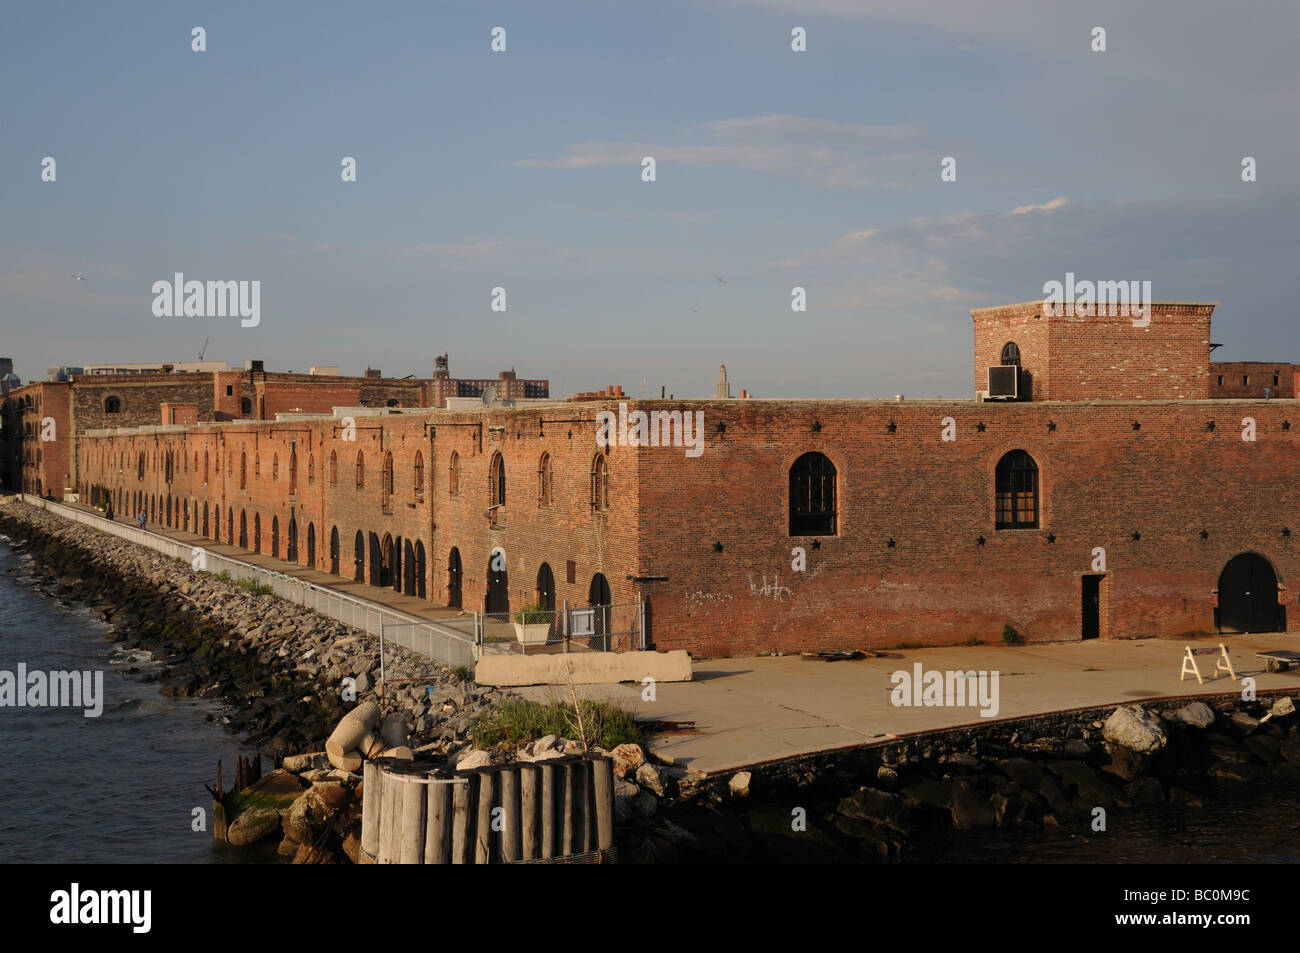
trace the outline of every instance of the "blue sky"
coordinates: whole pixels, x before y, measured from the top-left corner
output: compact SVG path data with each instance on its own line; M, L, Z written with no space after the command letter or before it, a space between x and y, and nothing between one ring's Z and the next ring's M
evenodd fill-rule
M734 384L764 397L968 396L972 390L970 309L1035 298L1052 278L1149 279L1157 300L1216 300L1216 358L1300 360L1289 282L1300 251L1296 61L1291 48L1300 23L1297 4L954 2L907 0L698 0L694 2L621 3L165 3L10 5L0 21L0 348L27 381L55 363L194 359L208 336L207 358L300 371L315 363L428 377L434 354L450 351L453 376L493 376L504 367L551 379L555 395L618 383L629 393L707 396L723 361ZM243 329L236 318L155 318L150 286L180 270L189 278L261 280L261 325ZM640 181L640 156L656 156L657 182ZM808 312L790 311L792 286L807 288ZM1241 157L1257 158L1258 182L1241 182ZM957 182L940 182L939 160L957 158ZM357 158L358 182L340 181L342 157ZM790 30L806 28L808 52L790 51ZM508 311L489 310L492 287L506 288ZM1090 51L1092 27L1107 29L1107 52ZM191 27L206 28L207 52L190 50ZM41 182L42 157L56 158L57 181ZM505 27L507 52L492 53L490 31Z

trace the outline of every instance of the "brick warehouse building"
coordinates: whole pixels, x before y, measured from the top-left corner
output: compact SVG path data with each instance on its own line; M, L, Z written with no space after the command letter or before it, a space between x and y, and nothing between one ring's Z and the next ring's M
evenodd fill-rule
M974 311L976 391L1012 388L1018 400L609 400L453 409L342 411L331 417L284 415L279 419L82 433L82 492L113 492L119 513L144 505L158 521L466 609L500 609L537 601L575 605L645 599L652 645L710 655L999 640L1008 624L1032 641L1285 630L1300 519L1296 433L1300 410L1293 399L1219 398L1210 367L1210 303L1154 303L1149 327L1106 316L1048 317L1040 301ZM597 446L598 413L623 408L635 425L635 411L703 413L703 454L692 456L681 446ZM505 573L491 572L494 548L505 552Z

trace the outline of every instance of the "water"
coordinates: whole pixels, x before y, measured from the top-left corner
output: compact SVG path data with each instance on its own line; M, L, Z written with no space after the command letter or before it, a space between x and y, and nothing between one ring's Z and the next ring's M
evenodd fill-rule
M97 718L84 717L82 708L0 707L0 862L165 863L223 863L273 859L273 853L213 848L211 830L211 799L203 784L215 785L216 763L222 758L228 785L233 776L236 754L248 751L204 717L221 709L220 703L193 699L171 699L158 694L158 684L124 672L133 665L143 673L159 667L145 652L120 649L102 638L110 627L79 606L66 606L26 585L31 559L0 537L0 670L15 672L22 661L29 671L103 671L103 713ZM194 808L207 812L207 830L192 830Z
M1062 836L1020 829L954 836L943 844L933 844L927 858L950 863L1036 863L1233 864L1300 863L1300 846L1295 837L1300 828L1300 804L1294 791L1276 785L1261 789L1231 784L1201 796L1203 807L1181 809L1166 805L1109 812L1106 832Z

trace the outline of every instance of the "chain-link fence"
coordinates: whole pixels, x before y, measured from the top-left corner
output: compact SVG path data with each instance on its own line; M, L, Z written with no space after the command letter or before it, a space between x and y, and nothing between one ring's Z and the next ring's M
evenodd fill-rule
M86 525L187 563L194 571L207 571L231 580L264 587L278 597L316 611L376 637L385 631L393 642L450 666L472 666L477 658L475 635L444 624L423 620L405 613L279 572L216 553L201 546L194 546L147 530L108 520L96 514L25 495L23 501L46 509L72 521Z
M475 613L475 636L481 654L517 653L526 654L580 651L631 651L644 649L644 602L543 610L517 611L513 613Z

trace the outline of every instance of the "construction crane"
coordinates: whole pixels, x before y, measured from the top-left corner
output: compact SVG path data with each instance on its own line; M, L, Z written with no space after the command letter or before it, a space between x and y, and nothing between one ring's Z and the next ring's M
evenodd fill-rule
M199 353L198 357L198 361L203 361L206 351L208 345L209 337L205 336L205 340L203 345Z

